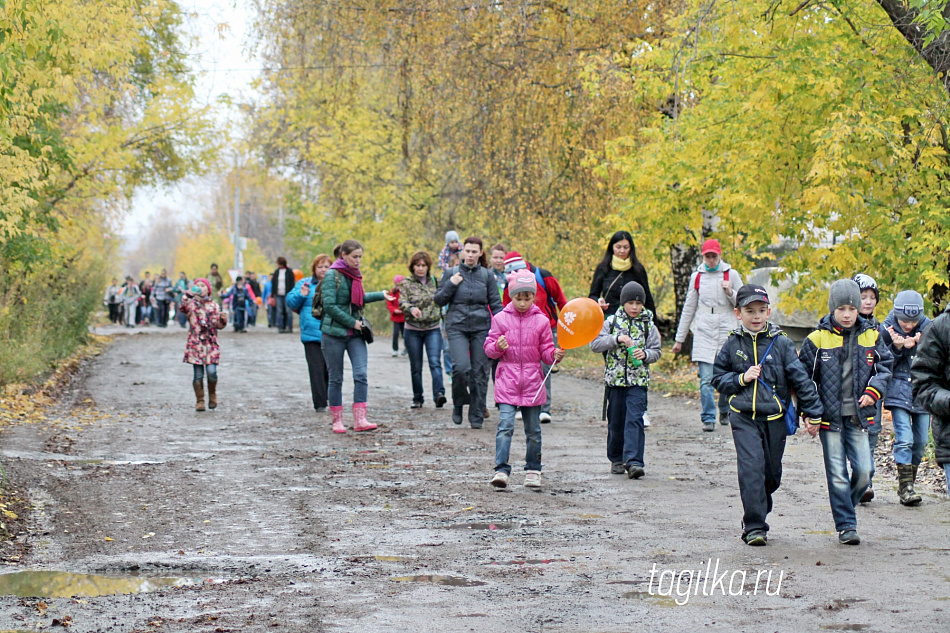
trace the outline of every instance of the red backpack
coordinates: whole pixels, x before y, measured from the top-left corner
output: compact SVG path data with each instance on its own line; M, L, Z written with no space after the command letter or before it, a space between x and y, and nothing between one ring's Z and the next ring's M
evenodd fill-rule
M699 272L697 272L695 279L694 287L697 292L699 291L700 281ZM724 277L724 281L729 281L729 270L725 270L723 273Z

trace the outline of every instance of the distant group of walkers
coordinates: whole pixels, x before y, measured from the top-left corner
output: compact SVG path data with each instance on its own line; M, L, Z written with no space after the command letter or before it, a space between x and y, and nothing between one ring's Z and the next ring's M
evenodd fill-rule
M283 257L262 290L250 274L223 291L214 274L189 282L184 275L172 285L164 273L147 285L150 301L137 302L146 290L130 282L110 290L106 297L135 297L131 305L172 303L191 325L184 362L193 364L197 410L204 410L203 378L207 376L210 409L215 407L219 352L216 331L227 326L228 314L217 301L226 301L237 332L246 328L241 311L251 311L261 295L273 312L272 324L281 332L293 332L293 314L299 314L300 334L309 370L312 402L317 412L330 411L333 433L347 433L343 406L344 358L349 358L353 379L352 428L359 433L377 428L368 411L367 345L375 335L363 311L368 303L386 301L394 326L393 353L402 337L409 360L413 410L425 406L424 364L428 364L432 401L437 409L448 403L444 375L451 379L452 423L480 429L489 415L485 399L492 379L499 416L492 487L507 488L511 477L510 450L515 421L521 419L527 439L524 486L541 486L541 424L551 422L551 369L566 353L557 346L557 322L568 300L555 276L498 243L487 250L477 235L462 240L451 230L437 258L422 250L409 256L406 275L397 275L389 289L364 290L362 274L363 246L352 238L312 260L309 275L295 277ZM717 422L730 426L736 448L740 494L743 505L742 538L749 545L766 545L772 496L780 485L786 437L804 423L806 432L821 439L830 504L841 544L859 544L854 507L873 498L874 450L880 430L882 406L893 414L899 502L910 507L922 502L914 487L933 421L937 462L950 469L950 313L931 321L924 316L924 298L913 289L899 292L883 324L873 316L881 295L873 278L863 273L835 282L829 290L828 311L800 350L770 319L772 302L765 287L745 283L723 258L721 244L712 238L701 245L702 261L693 272L672 350L680 353L689 331L693 330L692 359L699 369L702 431L715 431ZM611 472L637 480L646 474L644 451L650 366L661 357L661 341L647 271L637 258L633 237L624 230L611 236L603 258L594 271L589 295L604 311L603 327L589 348L604 355L607 421L607 454ZM126 309L125 320L150 317L131 309ZM167 322L167 309L157 308L158 323Z

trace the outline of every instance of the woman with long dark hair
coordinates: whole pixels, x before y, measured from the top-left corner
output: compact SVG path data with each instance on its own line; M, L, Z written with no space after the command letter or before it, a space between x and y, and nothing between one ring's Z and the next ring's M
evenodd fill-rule
M488 268L488 263L481 238L471 236L465 240L462 250L462 260L459 266L445 271L434 299L438 306L449 306L445 316L445 327L454 365L452 376L453 420L454 424L462 424L464 404L469 404L468 420L472 428L481 428L484 418L490 363L484 349L484 342L490 329L492 316L500 313L503 307L494 276Z
M613 234L608 243L604 257L594 271L589 297L597 302L607 315L615 314L620 305L620 293L625 284L635 280L644 288L646 295L645 307L655 315L656 307L650 290L647 272L637 258L634 240L629 232L620 230Z
M363 252L362 245L357 240L349 239L340 244L340 258L333 262L320 285L324 314L321 324L323 354L326 361L329 375L328 396L333 423L333 433L346 433L343 422L342 390L344 363L344 353L350 358L354 383L354 400L352 406L355 432L377 429L377 425L367 421L368 374L367 369L367 347L363 335L363 310L366 303L391 299L391 295L385 291L364 293L360 268Z

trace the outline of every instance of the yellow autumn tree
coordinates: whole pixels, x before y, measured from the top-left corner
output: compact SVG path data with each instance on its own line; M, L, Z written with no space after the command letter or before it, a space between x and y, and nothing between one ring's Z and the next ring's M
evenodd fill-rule
M67 354L86 336L88 317L102 299L110 259L119 252L111 231L137 185L171 181L205 168L214 152L207 113L192 106L192 83L180 37L181 10L171 0L124 0L96 5L76 0L11 0L0 6L0 266L6 272L0 280L0 383L28 378L45 369L49 361Z

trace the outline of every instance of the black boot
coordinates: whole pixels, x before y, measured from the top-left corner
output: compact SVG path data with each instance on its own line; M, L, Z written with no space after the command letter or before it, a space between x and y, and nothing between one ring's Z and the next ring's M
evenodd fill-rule
M913 486L916 476L917 467L910 464L897 464L899 484L898 494L901 504L907 506L916 506L920 504L922 499L914 490Z

